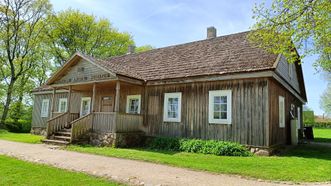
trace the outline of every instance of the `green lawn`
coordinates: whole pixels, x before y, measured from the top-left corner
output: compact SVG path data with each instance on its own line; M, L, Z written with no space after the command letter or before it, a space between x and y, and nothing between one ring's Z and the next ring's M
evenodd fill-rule
M234 174L257 178L269 180L277 180L299 182L318 182L331 181L331 148L307 146L300 146L291 150L282 156L264 157L229 157L178 152L171 152L151 151L144 149L119 149L103 147L77 146L67 146L68 150L95 154L107 156L131 159L160 163L179 167L183 167L198 170L202 170L219 173Z
M22 161L17 159L5 156L0 155L0 185L33 185L37 186L40 185L78 185L82 186L95 185L118 185L117 183L108 181L104 179L91 176L83 173L73 172L51 167L49 166Z
M27 133L12 133L5 130L1 130L0 128L0 139L14 141L18 142L31 143L41 143L41 139L43 139L43 137L38 135L34 135Z
M331 143L331 129L327 128L315 128L313 129L314 135L314 141L317 142L324 142Z

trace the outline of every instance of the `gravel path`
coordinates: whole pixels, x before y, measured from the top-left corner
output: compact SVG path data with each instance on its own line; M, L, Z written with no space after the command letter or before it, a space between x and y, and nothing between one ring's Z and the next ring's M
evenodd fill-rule
M85 172L89 174L109 178L113 180L128 183L134 185L188 185L192 186L197 185L217 185L219 186L224 185L228 186L235 185L246 186L250 185L257 186L286 185L283 183L265 182L265 181L251 179L247 179L237 176L235 176L196 171L180 168L146 162L106 157L74 152L56 149L51 146L43 144L27 144L0 140L0 154L11 156L28 161L46 164L61 168L77 171Z

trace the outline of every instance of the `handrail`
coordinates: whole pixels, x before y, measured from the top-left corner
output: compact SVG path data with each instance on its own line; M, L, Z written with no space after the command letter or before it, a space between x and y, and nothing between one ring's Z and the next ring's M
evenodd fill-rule
M67 121L68 117L66 116L70 113L68 112L66 112L53 118L49 120L48 119L47 126L47 137L51 136L51 135L65 127L67 125Z
M71 138L70 142L72 142L78 139L79 137L87 132L92 129L92 121L93 113L90 113L86 115L73 121L70 123L72 127L71 132Z
M49 119L47 122L53 121L54 120L68 113L69 112L65 112L61 114Z

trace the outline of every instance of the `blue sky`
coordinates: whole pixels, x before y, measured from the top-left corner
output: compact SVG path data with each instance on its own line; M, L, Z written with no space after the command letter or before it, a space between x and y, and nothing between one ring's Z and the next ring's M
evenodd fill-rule
M133 36L137 46L149 44L155 47L161 47L198 40L205 39L206 35L206 28L210 26L215 26L219 35L224 35L248 30L254 22L252 18L252 8L255 3L261 2L257 0L250 1L242 0L184 0L180 1L172 0L75 0L51 0L55 11L60 11L68 8L72 8L104 18L108 18L115 27L122 31L128 32ZM314 110L319 115L323 113L319 106L319 99L326 87L327 83L320 74L312 67L312 63L316 60L316 56L312 56L304 59L303 68L306 87L308 98L308 106Z

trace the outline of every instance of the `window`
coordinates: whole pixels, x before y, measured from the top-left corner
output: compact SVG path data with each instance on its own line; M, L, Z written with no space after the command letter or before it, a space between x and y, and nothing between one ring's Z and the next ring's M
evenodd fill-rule
M41 111L41 117L48 117L49 103L49 99L44 99L42 100Z
M287 64L289 65L289 76L291 80L293 77L293 64L291 63Z
M178 92L174 93L165 93L164 102L164 121L173 122L180 122L181 120L181 98L182 94L181 92Z
M141 95L130 95L128 96L127 97L127 102L126 106L127 104L126 111L127 113L136 114L140 114L140 109Z
M63 113L67 111L67 98L61 98L59 99L58 112Z
M209 91L209 123L220 124L231 124L231 119L232 117L231 112L232 92L231 90L217 90L213 91Z
M280 128L284 128L285 126L285 98L281 96L279 96L279 126Z

